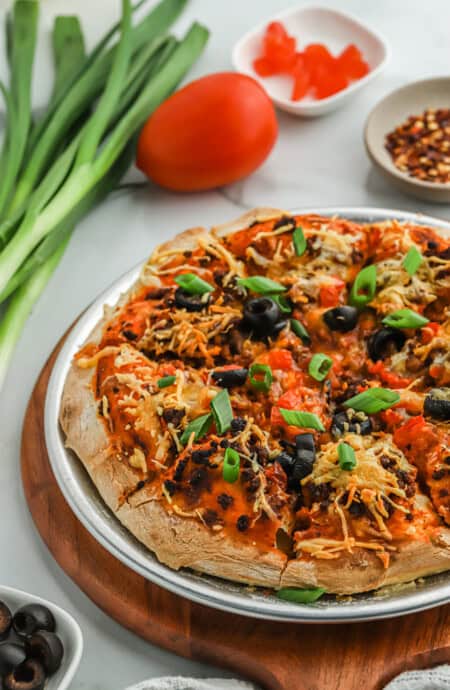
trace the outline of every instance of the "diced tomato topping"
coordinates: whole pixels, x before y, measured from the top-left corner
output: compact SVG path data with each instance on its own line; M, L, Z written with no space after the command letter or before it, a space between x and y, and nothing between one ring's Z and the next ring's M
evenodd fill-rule
M174 365L170 364L165 364L159 368L159 375L162 376L168 376L175 375L177 371L177 369Z
M253 66L257 74L262 77L272 76L279 73L278 67L267 57L259 57L253 61Z
M409 448L414 450L417 453L428 453L432 447L438 442L438 438L431 425L427 423L422 415L418 415L410 418L407 422L395 430L393 436L395 444L401 449L404 450Z
M336 307L339 303L341 294L345 286L345 282L338 277L334 277L334 283L331 283L324 285L320 288L319 297L320 305L323 307Z
M274 369L288 370L292 369L293 365L293 360L291 352L287 350L283 349L273 349L269 354L269 362L270 366Z
M391 429L397 427L403 419L402 415L394 409L388 409L380 413L380 417L383 422Z
M440 327L440 324L436 322L430 322L423 327L422 326L421 333L421 337L422 343L427 344L433 339L438 332Z
M302 99L309 90L311 81L310 79L310 75L307 69L304 54L297 52L292 72L294 78L294 82L291 99L295 101Z
M363 60L360 50L353 44L349 44L337 58L337 68L350 79L359 79L366 75L369 71L368 64Z
M402 377L395 373L388 370L385 365L380 359L377 362L369 365L368 368L369 372L375 375L379 376L382 382L385 383L394 388L405 388L411 383L412 379L408 378Z
M349 81L361 78L367 74L369 69L358 48L354 44L347 45L338 57L334 57L325 45L320 43L309 44L303 52L298 51L295 38L290 36L281 22L272 22L267 26L263 39L262 54L255 59L253 63L254 68L258 75L265 77L281 74L287 74L292 76L294 81L292 90L291 99L295 101L302 99L310 92L318 99L326 98L346 88Z

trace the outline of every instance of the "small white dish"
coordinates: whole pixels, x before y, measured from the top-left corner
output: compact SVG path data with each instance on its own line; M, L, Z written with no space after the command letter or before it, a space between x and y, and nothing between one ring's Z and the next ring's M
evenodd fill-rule
M296 115L304 117L319 116L332 111L346 102L359 90L364 87L378 75L387 65L390 55L390 50L387 43L378 33L347 13L319 6L309 6L289 9L272 16L244 35L233 48L232 60L236 70L251 76L260 82L276 105L281 109ZM370 72L364 77L353 82L340 92L322 100L317 100L307 97L297 102L290 99L292 79L287 76L276 76L265 78L258 76L253 68L253 62L261 53L262 40L266 27L272 21L281 21L288 32L296 38L299 50L311 43L324 43L333 55L340 53L347 44L354 43L361 51L370 68Z
M44 605L53 613L56 623L56 631L64 646L64 655L61 667L54 675L49 678L45 686L45 690L67 690L77 670L81 659L83 648L83 639L81 630L78 624L71 615L56 605L44 599L10 587L0 585L0 600L4 601L13 613L22 606L34 603Z

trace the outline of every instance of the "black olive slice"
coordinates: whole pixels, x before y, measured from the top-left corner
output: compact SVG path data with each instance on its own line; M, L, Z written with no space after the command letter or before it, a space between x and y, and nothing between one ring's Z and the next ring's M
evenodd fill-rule
M370 418L366 416L364 412L356 412L352 410L348 410L335 414L332 419L331 432L336 439L346 433L354 433L364 435L371 433L372 429L372 424Z
M46 675L43 667L36 659L27 659L24 663L8 674L3 680L3 686L5 690L43 690L46 682Z
M210 294L196 295L189 294L181 288L178 288L175 292L175 306L178 308L182 308L191 312L200 311L209 305L210 298Z
M244 305L242 326L253 333L258 336L269 336L273 334L277 325L281 318L281 311L277 303L269 297L259 297L248 300Z
M295 463L294 468L292 474L292 478L294 481L298 481L302 479L311 473L313 466L315 458L315 452L310 450L305 449L301 449L297 451Z
M0 601L0 640L5 639L6 635L7 636L12 624L12 616L11 612L9 608L5 602Z
M308 450L315 453L315 448L314 437L312 433L305 433L303 434L298 434L295 439L296 451L304 450Z
M220 386L226 388L230 388L234 386L243 385L247 378L248 373L248 369L244 368L234 368L232 369L224 369L222 370L218 369L212 372L212 379Z
M61 664L64 652L63 644L60 639L55 633L46 631L41 631L36 633L27 640L25 645L28 658L36 659L41 663L48 675L54 674L59 668Z
M0 677L2 677L16 668L25 661L26 657L25 649L22 645L10 642L4 642L0 644Z
M292 472L295 464L295 457L286 452L282 452L274 458L274 462L278 462L289 477Z
M341 306L330 309L323 313L323 320L330 330L341 332L347 332L354 329L357 325L359 313L357 308L350 306Z
M406 340L405 334L400 330L392 328L383 328L371 335L368 341L368 352L370 357L374 362L385 357L402 348Z
M14 614L13 621L13 628L18 635L26 637L40 630L47 630L53 632L55 629L55 620L50 610L45 606L38 604L29 604L21 608Z
M446 421L450 420L450 388L446 387L434 389L426 396L424 403L424 411L426 415L438 420Z

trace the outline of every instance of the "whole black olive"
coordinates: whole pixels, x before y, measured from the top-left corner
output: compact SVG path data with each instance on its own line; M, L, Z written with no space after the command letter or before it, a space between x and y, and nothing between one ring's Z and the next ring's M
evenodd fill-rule
M357 308L350 306L341 306L330 309L323 313L323 320L331 331L346 332L353 330L357 326L359 312Z
M27 659L24 663L8 674L3 680L3 686L5 690L43 690L46 682L46 675L43 667L36 659Z
M55 629L55 620L50 610L45 606L38 604L29 604L21 608L14 614L13 621L13 628L18 635L26 637L33 634L38 631L43 630L47 630L53 632Z
M203 309L208 306L210 299L210 295L209 293L201 295L195 295L188 293L181 288L178 288L175 292L175 303L176 307L185 309L191 312L201 311Z
M0 640L4 639L7 636L12 624L12 615L10 610L5 602L0 601Z
M274 333L276 327L281 318L281 311L277 303L269 297L259 297L248 300L244 305L242 326L255 334L259 336L269 336Z
M37 659L42 665L48 675L54 674L59 668L61 664L64 652L63 644L58 636L54 633L46 631L40 631L31 636L25 643L25 649L29 658Z
M406 340L405 334L400 330L393 328L383 328L371 335L368 341L368 351L370 358L374 361L384 358L394 351L399 351L403 346Z
M294 468L292 474L292 479L297 482L305 477L311 473L313 466L315 458L315 451L304 449L299 449L296 454L296 458Z
M299 451L304 450L308 450L314 453L315 449L314 437L312 433L304 433L302 434L298 434L295 439L296 450Z
M243 385L247 378L248 373L248 369L244 368L234 368L232 369L216 370L212 372L212 379L220 386L226 388L230 388L236 386Z
M337 413L332 417L331 431L332 435L337 439L345 433L354 433L364 435L371 433L372 429L372 425L371 421L364 413L360 412L356 413L352 410L349 410Z
M2 677L17 667L25 661L26 657L25 649L22 645L10 642L4 642L0 644L0 677Z
M435 419L445 421L450 420L450 388L446 387L434 389L426 396L424 403L424 410L425 414Z
M274 458L274 462L278 462L289 477L292 472L295 464L295 457L286 452L282 452Z

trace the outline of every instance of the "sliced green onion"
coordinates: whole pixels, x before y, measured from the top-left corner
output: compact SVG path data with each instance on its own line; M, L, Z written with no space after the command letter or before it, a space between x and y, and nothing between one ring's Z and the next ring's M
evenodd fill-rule
M210 284L203 280L195 274L191 273L184 273L175 277L174 280L184 291L190 294L197 295L201 295L213 291L214 289Z
M402 262L403 266L410 276L413 276L417 271L423 261L423 256L415 245L411 246Z
M344 407L353 409L358 411L362 411L368 414L373 414L388 409L400 401L400 395L396 392L389 389L379 388L371 388L345 401Z
M226 482L231 483L236 482L239 477L240 465L240 457L237 451L229 447L225 451L224 459L223 464L223 478Z
M318 416L312 413L295 410L289 410L282 408L278 408L285 422L289 425L296 426L302 428L312 428L321 431L326 431L321 421Z
M253 276L245 278L238 278L236 283L258 294L267 295L281 293L287 290L286 287L270 279L263 276Z
M383 324L391 327L400 329L405 328L420 328L429 323L429 319L407 308L393 312L385 317L382 321Z
M210 414L205 414L195 419L188 424L180 438L181 445L186 445L190 439L192 434L194 434L194 441L201 439L209 430L213 421L213 416Z
M291 588L287 587L281 589L276 592L276 596L280 599L292 602L305 604L312 603L319 599L326 591L324 588L303 589L297 588Z
M211 401L211 407L218 434L223 434L230 428L233 417L233 413L228 392L225 388L217 394Z
M309 344L311 342L311 338L306 329L301 322L296 319L292 318L290 321L291 329L305 344Z
M293 242L295 250L296 256L302 256L306 249L307 245L305 236L302 227L296 227L293 233Z
M333 364L333 360L328 356L322 353L315 353L309 363L308 371L311 376L318 381L321 381L325 379Z
M339 464L341 469L346 471L350 471L355 468L357 463L354 449L348 444L342 441L338 446L337 450L338 454Z
M157 382L157 385L160 389L168 387L172 385L176 380L176 376L172 375L168 375L159 379Z
M269 391L273 380L272 372L270 366L263 364L255 363L250 367L249 372L249 380L252 386L258 390L262 391L267 392ZM256 376L259 374L263 374L262 378Z
M272 300L276 302L280 309L282 313L283 313L287 314L292 312L292 309L290 304L286 298L283 295L279 294L271 294L270 297Z
M376 271L377 273L376 265L371 265L362 269L357 275L353 284L350 295L350 302L353 306L362 307L369 303L374 298L376 290Z

